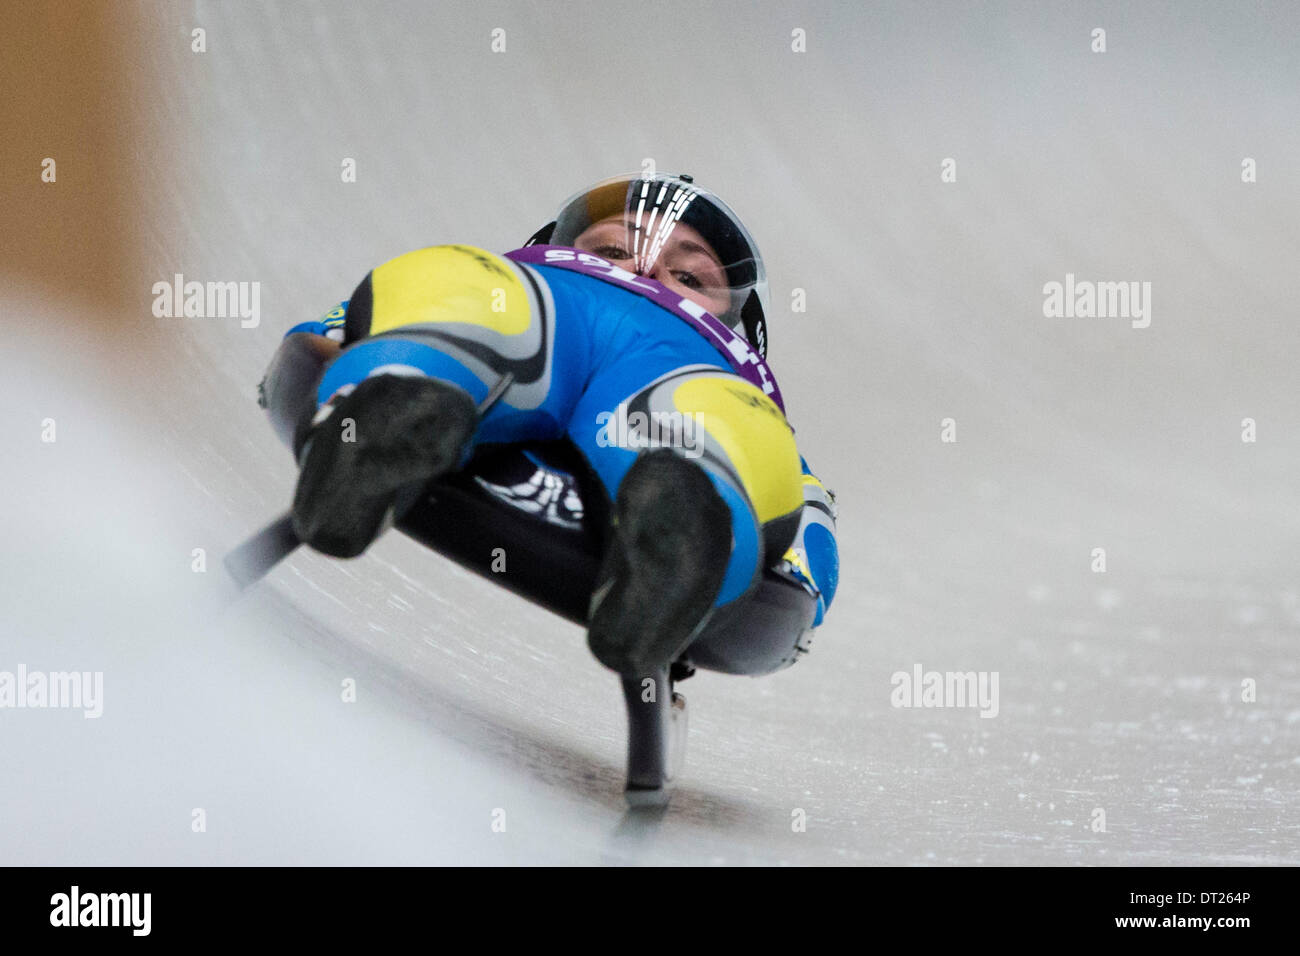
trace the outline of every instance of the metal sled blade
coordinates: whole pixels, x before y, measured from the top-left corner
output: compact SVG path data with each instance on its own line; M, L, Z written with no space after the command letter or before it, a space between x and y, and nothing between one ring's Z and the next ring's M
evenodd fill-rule
M265 527L226 555L223 562L228 572L241 589L246 589L266 575L276 564L295 550L300 543L293 529L290 515L286 513Z
M671 785L680 770L684 760L687 725L685 699L673 691L667 667L638 678L621 678L628 715L628 761L625 797L632 807L652 807L666 805L671 793Z

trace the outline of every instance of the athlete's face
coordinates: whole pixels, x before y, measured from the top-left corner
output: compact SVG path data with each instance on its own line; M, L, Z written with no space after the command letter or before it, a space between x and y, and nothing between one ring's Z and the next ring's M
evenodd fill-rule
M646 275L719 317L731 306L725 271L717 255L696 229L682 222L676 223L650 267L645 266L647 239L644 231L638 236L633 226L633 220L625 214L618 214L592 224L574 240L575 247L602 257L629 271ZM641 246L640 255L636 255L638 238Z

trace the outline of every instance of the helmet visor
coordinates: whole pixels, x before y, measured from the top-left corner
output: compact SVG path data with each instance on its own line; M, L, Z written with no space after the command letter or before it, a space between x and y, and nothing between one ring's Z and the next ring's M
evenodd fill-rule
M636 274L650 277L698 304L732 326L739 326L742 307L753 292L765 306L767 280L757 248L742 222L718 197L687 180L671 176L642 177L633 175L607 180L571 198L559 212L550 243L576 248L601 256Z

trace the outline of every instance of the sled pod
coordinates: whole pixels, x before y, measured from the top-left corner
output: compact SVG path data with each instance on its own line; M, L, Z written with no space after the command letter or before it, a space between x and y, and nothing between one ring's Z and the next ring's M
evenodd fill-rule
M492 487L504 487L516 476L523 449L512 448L483 451L475 455L464 471L432 484L397 525L398 529L422 544L515 593L579 625L584 625L604 546L600 529L604 520L593 520L589 512L575 528L528 512L486 490ZM529 446L528 469L542 456L554 460L576 452L557 443L553 446Z
M297 456L316 409L316 392L325 368L341 352L338 344L320 335L299 332L290 334L282 341L258 387L258 404L267 411L276 434Z

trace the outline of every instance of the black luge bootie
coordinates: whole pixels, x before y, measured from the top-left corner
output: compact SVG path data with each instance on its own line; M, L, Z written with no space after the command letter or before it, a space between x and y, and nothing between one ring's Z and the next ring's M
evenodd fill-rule
M455 385L433 378L384 374L365 379L335 405L326 419L314 425L302 450L300 472L292 509L292 527L301 540L316 550L335 557L348 558L360 555L396 516L399 499L407 504L424 484L458 467L479 420L475 404L467 392Z
M616 496L613 530L589 611L588 645L601 663L626 676L638 676L668 665L680 655L710 611L723 582L732 547L730 510L701 468L669 450L644 453L626 474Z

